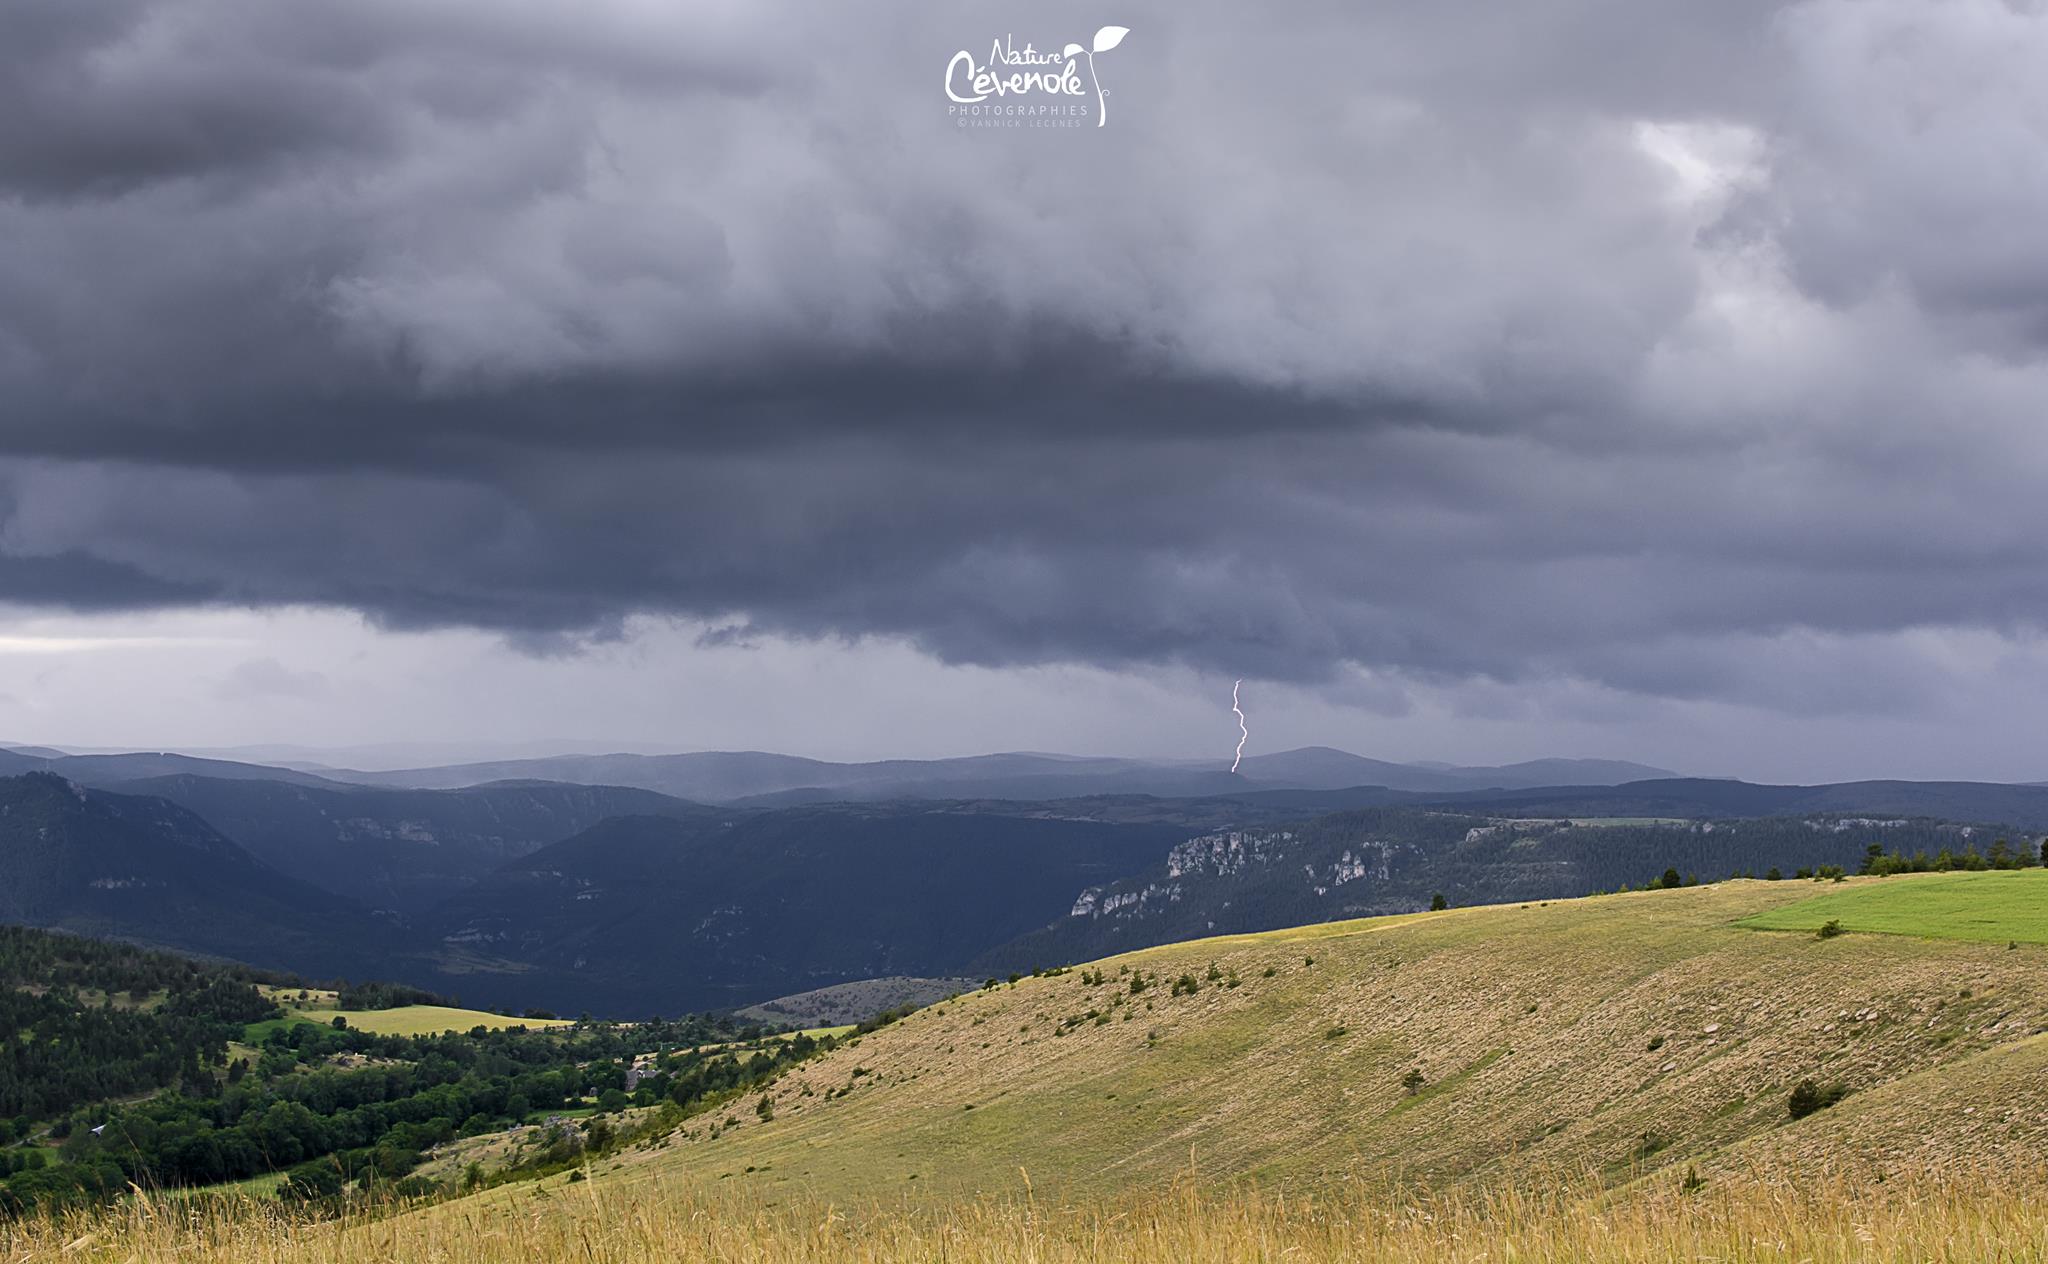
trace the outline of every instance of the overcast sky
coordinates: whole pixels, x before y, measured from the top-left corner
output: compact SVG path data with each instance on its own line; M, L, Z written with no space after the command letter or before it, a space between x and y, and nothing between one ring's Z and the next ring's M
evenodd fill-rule
M1382 757L1468 761L1593 754L1777 781L1880 775L2048 778L2036 738L2048 686L2048 8L1993 0L1608 0L912 5L618 0L8 1L0 15L0 740L108 745L596 742L654 749L754 746L845 758L1034 749L1229 756L1229 681L1245 676L1256 751L1319 741ZM1004 35L1051 50L1115 23L1131 34L1094 62L1110 111L1104 127L967 129L947 114L946 62Z

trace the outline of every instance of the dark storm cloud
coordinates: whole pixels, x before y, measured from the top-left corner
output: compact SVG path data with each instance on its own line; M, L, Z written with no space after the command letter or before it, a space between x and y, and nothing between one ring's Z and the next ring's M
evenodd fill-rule
M2045 114L2027 52L2048 47L2048 20L1993 4L1301 5L1278 23L1250 5L1037 6L967 15L870 6L799 10L427 3L297 7L203 0L172 6L13 5L0 18L8 118L0 127L0 390L6 413L0 592L29 603L332 603L392 626L484 625L547 651L612 634L635 611L703 618L728 637L901 635L953 662L1179 663L1303 680L1357 664L1440 679L1581 678L1643 693L1851 711L1870 705L1860 669L1823 670L1793 635L1880 636L1922 626L2030 633L2048 611L2038 487L2048 194L2028 139ZM1009 31L1050 47L1114 19L1134 32L1100 67L1112 90L1109 128L975 133L951 126L938 82L947 56ZM1922 72L1947 87L1899 106Z
M204 603L217 595L217 589L201 584L182 584L161 579L132 566L73 550L34 556L0 556L0 591L13 601L88 611L147 609L168 605Z

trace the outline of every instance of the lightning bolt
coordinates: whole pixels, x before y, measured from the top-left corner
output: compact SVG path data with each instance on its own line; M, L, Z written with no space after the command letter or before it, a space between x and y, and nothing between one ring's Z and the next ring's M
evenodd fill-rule
M1230 770L1233 774L1237 772L1242 759L1244 745L1249 736L1245 720L1245 716L1239 705L1239 689L1243 681L1239 679L1233 683L1232 708L1240 728L1240 736L1236 750L1236 755Z

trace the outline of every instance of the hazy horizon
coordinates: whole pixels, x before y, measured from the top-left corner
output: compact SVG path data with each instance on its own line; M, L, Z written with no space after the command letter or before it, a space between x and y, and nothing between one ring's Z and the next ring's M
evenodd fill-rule
M327 747L288 743L262 743L234 746L181 746L153 743L122 745L77 745L0 739L0 749L52 749L73 755L175 753L200 758L339 771L370 772L580 756L659 756L717 754L758 754L812 759L830 763L912 762L1016 756L1077 760L1121 760L1175 767L1201 768L1213 765L1227 769L1230 761L1139 752L1024 749L963 750L944 755L914 756L881 755L855 760L840 760L793 751L752 748L677 748L589 739L571 739L492 743L389 743ZM1246 751L1248 759L1262 754L1283 755L1312 750L1329 750L1414 768L1437 769L1495 766L1428 759L1397 759L1320 743L1269 752ZM1532 757L1536 759L1608 760L1612 757L1569 755Z

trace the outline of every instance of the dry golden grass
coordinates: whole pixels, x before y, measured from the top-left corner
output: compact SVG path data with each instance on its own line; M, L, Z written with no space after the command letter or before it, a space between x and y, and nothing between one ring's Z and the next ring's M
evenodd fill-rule
M1311 1201L1245 1189L1213 1193L1191 1184L1099 1204L1052 1205L1026 1197L926 1209L880 1206L848 1208L806 1201L765 1204L691 1183L615 1186L596 1181L533 1187L406 1212L324 1223L301 1220L252 1201L222 1202L199 1208L141 1200L113 1216L0 1227L0 1262L101 1261L145 1264L350 1264L369 1260L475 1264L507 1260L554 1264L681 1260L752 1264L943 1261L1000 1264L1145 1264L1374 1261L1450 1264L1574 1262L1605 1264L1755 1260L1827 1264L1837 1261L1939 1262L2048 1260L2048 1168L1925 1172L1871 1186L1833 1177L1797 1181L1757 1169L1687 1194L1667 1179L1614 1196L1592 1181L1393 1198L1362 1186L1339 1188Z

